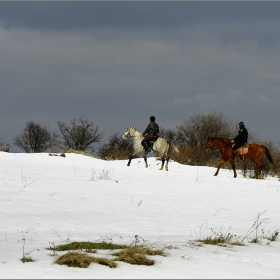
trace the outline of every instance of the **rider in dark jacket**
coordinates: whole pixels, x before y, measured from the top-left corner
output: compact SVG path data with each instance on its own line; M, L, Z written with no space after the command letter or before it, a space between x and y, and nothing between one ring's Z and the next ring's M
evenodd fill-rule
M237 153L237 149L241 147L242 146L247 143L248 137L248 132L243 122L240 122L239 124L239 128L238 135L234 138L233 142L235 143L232 149L232 150L236 157L236 158L238 162L238 157L239 157Z
M150 122L147 127L143 133L144 138L141 143L145 150L146 155L149 151L149 147L150 149L151 145L150 141L154 141L157 140L159 132L159 126L155 121L155 117L153 116L150 117Z

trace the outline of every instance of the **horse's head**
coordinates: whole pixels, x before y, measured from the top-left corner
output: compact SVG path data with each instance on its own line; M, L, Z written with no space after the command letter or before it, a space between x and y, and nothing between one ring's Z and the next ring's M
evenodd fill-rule
M131 126L129 126L124 134L123 133L122 139L127 139L131 137L132 135L133 129L135 129Z
M226 147L227 149L232 147L232 140L226 138L216 137L212 137L208 136L207 139L206 144L205 151L208 152L214 147L217 147L219 149L225 148Z
M214 142L213 142L211 137L209 136L208 135L206 143L205 152L209 152L215 145Z

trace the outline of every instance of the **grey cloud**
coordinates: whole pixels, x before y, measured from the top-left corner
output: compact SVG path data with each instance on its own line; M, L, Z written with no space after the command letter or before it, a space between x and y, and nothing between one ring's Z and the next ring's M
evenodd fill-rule
M276 1L265 2L236 1L159 1L73 1L4 1L0 3L0 22L5 28L19 27L23 27L35 29L58 30L99 28L103 27L133 29L137 28L144 29L168 29L195 23L200 22L222 22L226 20L235 20L255 18L279 18L280 6Z
M215 108L231 118L244 121L255 133L261 131L260 136L278 141L279 135L276 121L279 113L279 77L280 69L278 20L279 2L247 2L167 2L155 3L140 2L135 3L117 2L77 2L0 2L0 53L1 63L0 70L1 96L0 110L1 114L1 136L8 141L22 130L26 122L30 120L49 125L55 130L57 120L68 121L75 117L84 116L93 120L109 135L115 132L123 132L130 124L141 130L145 128L150 115L155 115L160 125L166 128L174 128L190 116L197 113L207 113Z

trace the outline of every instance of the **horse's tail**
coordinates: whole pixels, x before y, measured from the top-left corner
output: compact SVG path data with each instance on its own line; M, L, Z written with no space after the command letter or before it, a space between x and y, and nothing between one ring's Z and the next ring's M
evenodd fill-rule
M171 148L175 148L173 149L178 153L179 153L179 149L178 148L175 144L174 141L170 140L168 140L168 143L170 147L170 151L171 153Z
M268 148L266 146L262 145L262 146L269 161L273 164L273 159L270 153Z

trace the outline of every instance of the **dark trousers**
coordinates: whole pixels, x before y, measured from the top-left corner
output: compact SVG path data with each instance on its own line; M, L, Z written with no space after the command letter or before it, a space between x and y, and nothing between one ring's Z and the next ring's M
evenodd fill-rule
M141 142L141 143L144 148L145 149L149 149L147 148L151 147L151 143L149 142L153 139L147 136L145 136L145 137Z
M236 142L233 148L231 149L235 151L236 150L248 142Z

